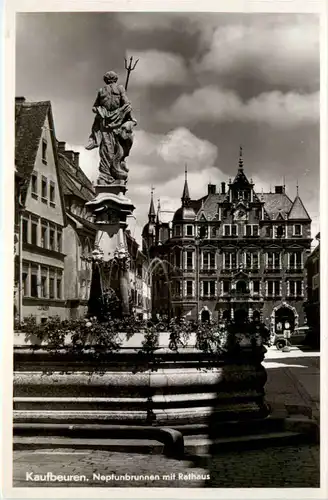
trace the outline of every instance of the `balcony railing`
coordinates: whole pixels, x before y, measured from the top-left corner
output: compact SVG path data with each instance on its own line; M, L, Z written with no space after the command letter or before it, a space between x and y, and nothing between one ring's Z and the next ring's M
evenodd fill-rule
M200 271L201 273L206 274L211 274L216 273L216 268L214 267L210 267L212 268L201 268Z
M286 272L291 273L303 273L304 269L305 268L300 265L296 265L298 266L291 266L286 269Z
M212 294L206 295L203 294L200 296L200 300L215 300L217 299L217 295L216 294Z
M266 273L279 273L283 270L282 269L281 267L273 266L267 266L264 271Z
M282 296L282 294L280 293L266 293L265 296L266 299L280 299Z

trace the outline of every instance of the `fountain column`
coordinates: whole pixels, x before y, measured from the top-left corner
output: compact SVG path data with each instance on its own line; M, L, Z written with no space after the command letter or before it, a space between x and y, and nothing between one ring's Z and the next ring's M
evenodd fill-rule
M105 263L113 260L119 266L119 293L122 306L122 311L123 315L129 315L129 268L130 262L126 239L127 217L132 214L135 208L131 201L125 195L127 189L124 181L117 181L109 185L103 185L99 184L95 185L96 197L86 204L92 208L95 216L95 223L97 226L97 232L95 245L97 249L102 255Z

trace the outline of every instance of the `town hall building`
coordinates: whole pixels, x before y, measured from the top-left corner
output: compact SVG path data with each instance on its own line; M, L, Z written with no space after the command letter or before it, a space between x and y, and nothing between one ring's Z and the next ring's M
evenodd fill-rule
M257 314L274 331L282 329L287 321L294 327L305 323L303 304L306 298L305 271L305 261L310 252L311 238L311 220L298 193L294 200L290 199L283 185L275 186L274 192L258 193L252 181L245 174L241 149L237 173L233 181L222 182L219 191L215 184L209 184L207 194L199 200L191 200L186 173L180 208L175 212L171 224L162 224L151 199L148 221L142 233L144 253L148 252L151 258L160 259L162 263L152 274L152 312L160 316L183 316L190 319L209 320L219 320L229 317L233 318L237 309L245 309L250 319Z

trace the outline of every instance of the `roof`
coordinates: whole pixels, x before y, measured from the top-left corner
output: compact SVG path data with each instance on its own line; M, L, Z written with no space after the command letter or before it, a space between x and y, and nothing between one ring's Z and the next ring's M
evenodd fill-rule
M300 220L310 220L310 217L303 204L303 203L298 195L297 195L291 207L288 218L291 219Z
M42 127L51 108L51 104L50 101L31 102L21 101L16 101L15 106L15 163L18 172L26 177L29 177L33 170L38 149L42 133Z
M49 130L51 138L54 156L56 173L58 181L64 224L66 224L66 217L62 186L60 180L58 161L57 148L52 111L51 102L49 101L28 102L23 98L16 98L15 103L15 163L16 171L20 178L24 178L26 186L30 181L31 173L33 171L38 150L43 131L45 121L48 116L49 123ZM25 188L23 202L27 192Z
M83 226L83 227L92 231L96 232L98 228L97 225L90 221L75 214L68 210L67 211L67 215L74 221L77 226Z
M271 219L275 219L281 214L288 214L292 206L292 202L288 196L284 193L260 193L262 194L257 193L258 198L264 201L264 207L267 213Z
M66 156L62 153L58 153L59 163L60 178L61 178L63 193L67 196L73 195L85 201L89 201L94 198L95 192L92 183L84 173L81 168L70 162Z

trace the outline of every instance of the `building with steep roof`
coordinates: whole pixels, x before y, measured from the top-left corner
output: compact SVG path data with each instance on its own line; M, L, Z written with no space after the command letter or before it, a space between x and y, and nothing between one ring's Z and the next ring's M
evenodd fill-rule
M92 183L83 172L79 164L79 153L66 149L66 143L58 140L57 145L60 177L64 199L66 218L67 223L63 233L63 250L65 254L64 291L68 316L73 319L83 316L87 313L87 306L90 292L92 268L91 261L91 253L94 248L97 227L93 222L93 214L85 203L94 198L95 194Z
M203 320L233 317L237 309L245 309L250 317L257 314L270 325L272 331L283 328L284 322L289 321L293 327L304 324L304 313L302 305L306 297L304 261L310 251L311 237L311 220L298 194L293 202L288 196L284 186L276 186L273 193L257 193L253 182L245 175L243 158L241 150L237 172L233 181L221 182L220 190L213 184L209 184L207 195L198 200L191 200L186 174L181 206L174 214L169 236L148 249L152 259L157 258L161 263L153 274L153 293L152 302L154 314L171 315Z
M63 230L66 224L64 198L60 179L57 149L51 105L50 101L28 102L23 98L16 98L15 107L15 197L16 205L15 224L18 229L18 250L16 257L16 309L20 319L32 314L41 322L49 316L66 317L66 306L64 294L64 266L65 254L63 248Z

